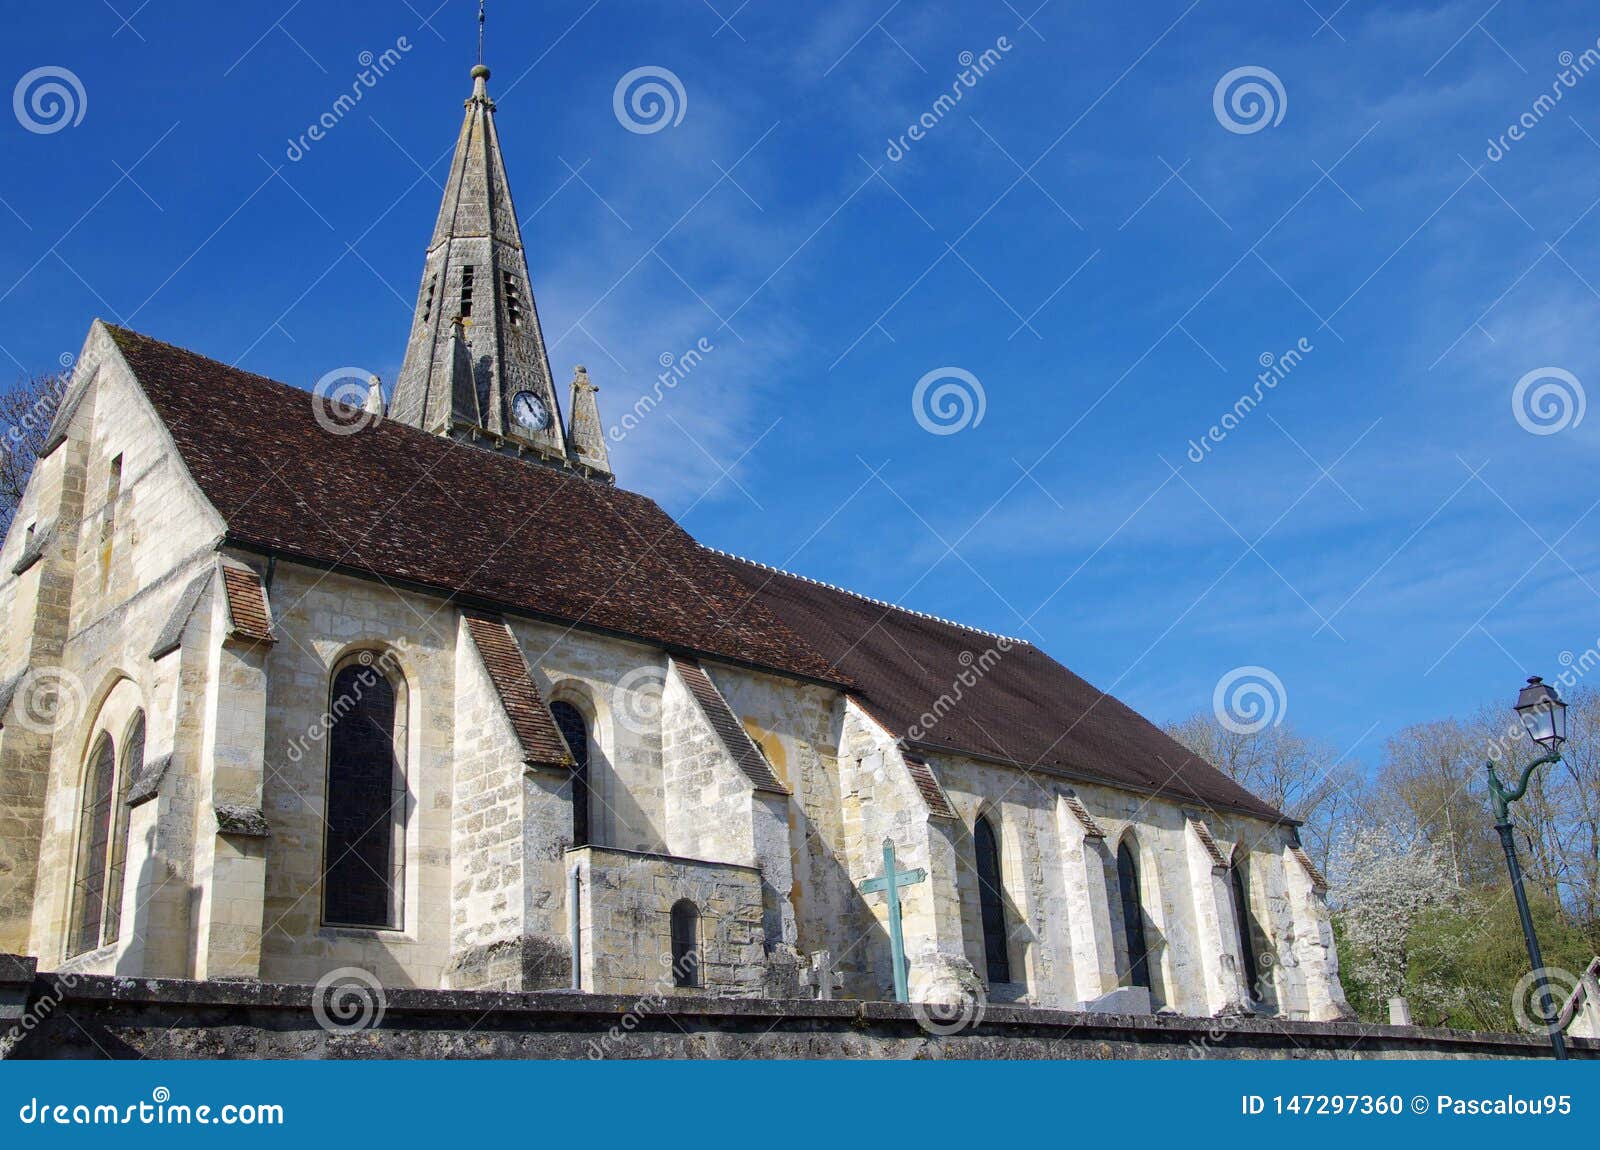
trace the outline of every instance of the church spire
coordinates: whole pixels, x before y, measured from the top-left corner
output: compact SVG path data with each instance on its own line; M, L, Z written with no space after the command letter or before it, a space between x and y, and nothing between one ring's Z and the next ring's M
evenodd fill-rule
M595 394L600 389L590 382L585 366L578 365L571 386L571 421L568 431L569 447L576 459L592 472L599 473L607 477L611 476L608 452Z
M469 438L484 445L514 450L560 466L586 462L571 457L531 289L525 253L505 171L494 116L495 106L486 89L491 70L480 63L471 70L473 83L432 239L428 248L409 342L390 406L393 419L434 433Z

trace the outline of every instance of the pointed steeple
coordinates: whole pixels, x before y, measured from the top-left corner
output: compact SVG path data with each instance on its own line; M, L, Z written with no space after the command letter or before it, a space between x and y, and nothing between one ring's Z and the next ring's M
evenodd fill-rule
M470 438L482 445L517 450L558 466L570 463L566 436L531 289L527 264L494 121L495 105L486 92L490 69L480 64L472 69L473 84L424 269L410 339L390 406L391 418L433 433Z
M579 364L571 384L571 421L568 431L569 447L576 460L585 467L606 477L611 477L608 452L595 394L599 389L590 382L586 369Z

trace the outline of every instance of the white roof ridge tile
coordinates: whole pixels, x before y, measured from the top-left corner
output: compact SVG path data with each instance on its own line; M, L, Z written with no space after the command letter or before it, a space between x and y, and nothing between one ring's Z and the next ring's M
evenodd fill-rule
M698 544L702 549L726 558L850 596L871 604L973 633L1019 645L1030 645L1027 640L979 628L953 620L902 606L846 588L703 544Z

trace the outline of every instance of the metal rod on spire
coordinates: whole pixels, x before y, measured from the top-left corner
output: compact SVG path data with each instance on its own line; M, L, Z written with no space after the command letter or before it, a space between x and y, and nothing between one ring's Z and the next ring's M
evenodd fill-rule
M485 0L479 0L478 25L478 54L477 61L480 66L483 62L483 47L485 16Z

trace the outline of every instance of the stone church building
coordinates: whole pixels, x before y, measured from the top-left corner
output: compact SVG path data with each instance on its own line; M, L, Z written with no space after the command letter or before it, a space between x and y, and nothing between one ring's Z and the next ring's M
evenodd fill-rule
M1321 877L1299 845L1295 823L1031 645L887 604L699 545L650 499L615 486L595 391L582 367L562 386L549 365L482 65L478 67L426 259L403 367L387 405L376 385L360 407L283 384L97 321L0 555L0 951L36 956L47 971L306 984L353 966L394 987L690 994L731 998L894 997L888 897L860 886L884 873L886 840L911 883L898 890L910 998L1208 1016L1236 1010L1307 1021L1346 1017Z

